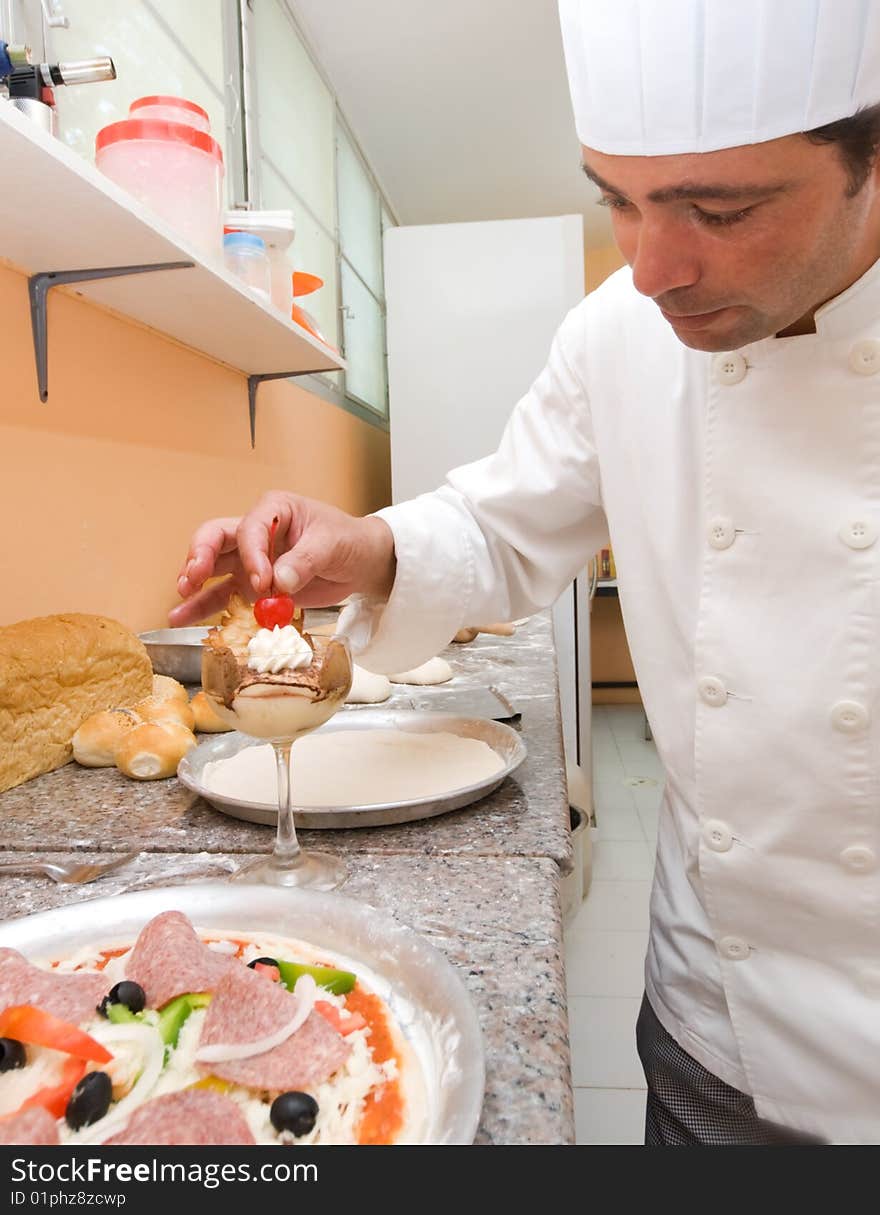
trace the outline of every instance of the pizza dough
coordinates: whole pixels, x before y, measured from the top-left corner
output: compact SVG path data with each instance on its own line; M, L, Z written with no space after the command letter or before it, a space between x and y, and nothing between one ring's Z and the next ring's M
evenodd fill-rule
M344 730L309 735L297 741L292 748L291 775L294 804L307 807L370 805L435 797L485 780L503 769L503 759L485 742L444 732L418 733L407 731L373 729L369 730ZM269 805L278 804L274 754L270 744L246 747L232 757L205 764L203 780L208 791L238 800Z
M391 681L385 676L372 673L353 663L353 675L352 686L345 703L356 704L371 704L380 703L388 699L392 693Z
M389 675L389 679L393 683L409 684L425 686L439 684L447 682L453 678L453 670L447 661L439 657L434 657L418 667L402 673Z

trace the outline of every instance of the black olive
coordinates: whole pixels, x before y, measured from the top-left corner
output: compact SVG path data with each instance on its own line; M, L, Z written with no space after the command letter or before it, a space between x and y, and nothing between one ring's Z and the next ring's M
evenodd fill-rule
M24 1047L21 1042L14 1038L0 1038L0 1073L21 1068L26 1064L26 1055Z
M106 1018L108 1005L113 1004L126 1006L132 1013L142 1012L146 1003L146 996L143 988L137 983L130 981L122 981L114 986L97 1007L97 1011Z
M273 1101L270 1111L270 1119L274 1128L279 1131L288 1131L298 1137L308 1134L313 1128L319 1111L318 1103L309 1094L298 1091L289 1091L281 1094Z
M74 1089L65 1111L65 1119L69 1127L74 1130L93 1124L106 1114L112 1097L112 1085L108 1075L101 1071L93 1071L86 1074L79 1082Z
M277 966L278 964L277 960L273 958L264 956L254 959L246 965L250 968L254 968L258 964L269 966Z

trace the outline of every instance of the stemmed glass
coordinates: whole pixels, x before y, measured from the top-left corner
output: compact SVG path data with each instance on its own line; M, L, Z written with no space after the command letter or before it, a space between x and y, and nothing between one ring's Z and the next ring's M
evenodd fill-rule
M275 845L270 856L244 867L235 874L235 879L284 887L303 887L327 891L339 886L347 875L346 866L336 857L327 853L302 849L296 835L290 773L291 753L294 742L324 724L343 704L351 686L353 667L348 643L344 637L314 637L315 670L318 675L319 693L305 687L287 688L282 685L267 686L265 695L237 695L230 707L217 698L215 685L203 663L203 685L217 714L241 733L271 742L276 760L278 792L278 815Z

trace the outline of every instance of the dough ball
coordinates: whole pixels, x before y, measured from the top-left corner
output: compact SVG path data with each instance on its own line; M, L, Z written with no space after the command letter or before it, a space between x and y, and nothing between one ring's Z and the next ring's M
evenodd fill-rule
M388 700L392 693L391 681L384 675L374 674L353 663L353 677L351 689L346 699L346 703L359 704L374 704Z
M93 714L82 723L72 738L73 756L80 765L92 767L112 766L116 761L117 750L124 739L142 720L135 712L124 709L112 709Z
M130 731L118 749L116 759L117 767L127 776L141 780L163 779L175 775L180 760L196 743L195 736L181 724L170 722L145 722Z
M191 732L195 724L194 713L188 702L175 699L165 699L153 695L137 703L132 709L146 721L156 722L165 721L173 721L182 725Z
M453 678L453 670L447 661L439 657L434 657L418 667L402 673L389 675L389 679L393 683L412 684L425 686L444 683Z
M182 683L168 676L153 674L153 699L167 699L178 700L184 703L188 702L189 697L187 690Z
M228 732L233 728L218 716L204 691L200 691L195 694L190 702L190 707L194 715L195 723L195 731L200 732Z

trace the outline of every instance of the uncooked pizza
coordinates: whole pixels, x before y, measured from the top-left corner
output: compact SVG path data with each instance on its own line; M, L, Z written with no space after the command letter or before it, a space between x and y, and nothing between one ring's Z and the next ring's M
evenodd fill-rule
M298 1144L388 1144L420 1142L424 1127L424 1092L418 1062L388 1004L359 976L302 941L249 932L199 931L178 911L166 911L147 922L135 942L105 942L36 964L12 948L0 948L0 1144L205 1145Z

